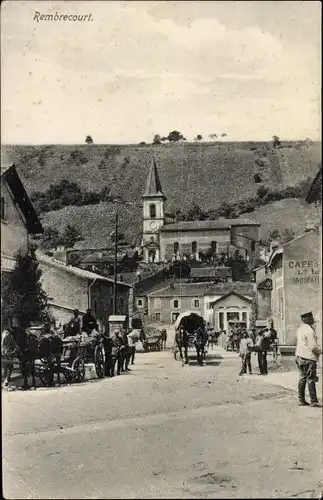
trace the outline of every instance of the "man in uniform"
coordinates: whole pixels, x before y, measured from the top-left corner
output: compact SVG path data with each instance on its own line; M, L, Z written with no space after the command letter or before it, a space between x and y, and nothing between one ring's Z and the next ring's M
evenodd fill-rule
M308 406L309 404L305 399L305 389L307 383L310 399L310 406L315 407L320 407L317 396L316 389L316 382L318 381L317 372L317 362L321 352L314 327L315 321L312 312L309 312L301 315L302 323L298 329L297 334L296 361L300 376L298 386L298 398L300 406Z

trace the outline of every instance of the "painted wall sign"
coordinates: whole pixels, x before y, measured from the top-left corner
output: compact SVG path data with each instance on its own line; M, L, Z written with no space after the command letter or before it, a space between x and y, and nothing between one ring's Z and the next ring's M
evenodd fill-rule
M298 285L307 284L320 285L320 263L315 260L292 260L288 262L288 272L293 274L292 283Z

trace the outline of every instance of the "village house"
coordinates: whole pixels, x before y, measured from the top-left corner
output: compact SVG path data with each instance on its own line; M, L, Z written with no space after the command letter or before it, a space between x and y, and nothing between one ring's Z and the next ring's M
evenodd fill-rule
M1 280L2 286L4 286L16 264L16 257L18 252L26 253L28 249L30 236L34 236L43 233L43 228L40 221L26 192L14 165L8 166L1 166ZM6 326L8 319L4 310L2 320L2 324Z
M147 294L147 312L148 316L152 321L166 324L170 324L174 323L180 314L189 310L201 315L205 321L209 323L218 329L229 329L232 322L240 321L245 323L249 329L252 311L253 285L249 283L238 282L232 283L199 283L178 281L178 282L164 283L164 286L159 285L159 288Z
M37 256L42 272L42 284L45 291L50 296L50 312L58 325L66 324L71 317L74 309L78 309L82 315L85 313L87 308L91 308L98 321L101 330L107 329L109 324L109 318L113 313L113 290L114 280L80 268L68 265L64 262L45 255L37 250ZM127 316L128 320L128 324L131 324L133 305L133 300L132 285L117 281L117 314Z
M267 272L267 268L265 264L253 270L253 281L255 285L256 301L256 327L269 327L271 323L271 301L272 285L272 281L270 277Z
M320 277L321 257L319 235L318 231L313 230L308 230L304 235L300 236L277 248L273 252L267 265L272 281L272 291L271 310L274 328L277 330L280 344L288 346L296 346L296 331L300 322L300 314L310 311L317 312L321 310L321 288Z
M166 197L163 193L155 161L153 160L151 166L145 191L143 195L143 226L142 247L144 262L167 262L177 259L193 259L200 260L200 253L207 253L211 256L223 254L232 255L237 249L241 256L247 259L254 258L259 249L260 224L254 222L247 219L225 219L198 221L189 221L165 224L165 207Z

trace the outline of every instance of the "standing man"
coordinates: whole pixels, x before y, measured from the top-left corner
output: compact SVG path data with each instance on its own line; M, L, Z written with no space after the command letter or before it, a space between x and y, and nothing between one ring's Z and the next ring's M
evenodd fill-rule
M112 350L113 346L113 342L111 338L107 332L106 331L103 335L103 343L105 355L105 377L109 377L112 376L112 371L114 367L113 362Z
M267 329L259 331L259 336L257 341L258 359L259 370L261 375L267 375L268 373L267 360L267 353L269 348L270 342L269 337L265 334L267 333Z
M314 327L315 320L311 311L301 315L302 323L298 329L297 334L296 361L300 376L298 386L298 394L299 406L308 406L309 404L305 399L305 389L307 383L310 399L310 406L315 407L320 407L317 396L315 383L318 381L317 372L317 362L321 352Z
M181 327L180 332L180 339L181 345L184 349L185 364L189 364L188 355L189 338L189 334L187 330L183 327Z
M119 330L116 330L112 339L112 363L111 376L114 376L115 366L116 362L117 364L117 375L120 375L122 368L123 357L122 355L123 341Z
M244 330L242 334L242 338L240 344L239 350L240 356L242 360L242 365L241 370L239 374L240 376L247 373L247 366L249 370L249 374L252 374L251 359L251 355L253 347L253 343L252 339L248 336L247 330Z
M136 349L136 344L139 339L139 335L138 331L134 330L130 330L130 331L127 335L128 341L128 345L129 351L130 361L132 365L134 364Z
M91 309L87 309L86 314L83 316L82 321L83 327L83 331L90 335L93 330L97 330L98 329L97 322L95 317L92 313Z

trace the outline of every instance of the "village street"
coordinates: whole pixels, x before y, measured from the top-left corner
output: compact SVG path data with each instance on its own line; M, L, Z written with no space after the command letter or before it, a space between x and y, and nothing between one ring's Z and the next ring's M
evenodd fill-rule
M239 361L236 354L225 352L218 347L209 355L206 367L197 366L192 357L190 366L182 366L181 362L174 360L170 350L157 353L138 353L137 362L130 374L108 379L88 381L82 384L27 392L3 392L3 436L4 498L174 498L309 497L312 490L321 478L321 409L299 408L294 391L265 382L263 377L256 375L237 380Z

